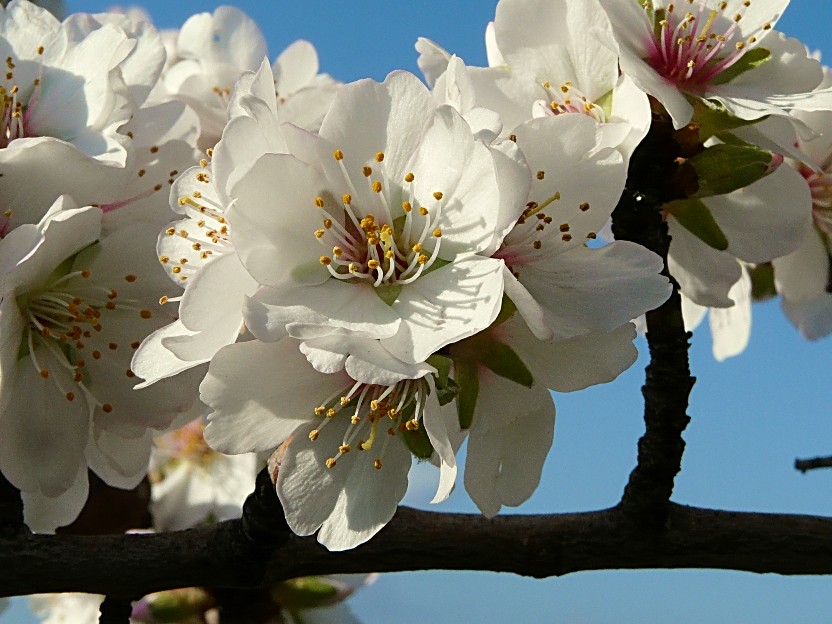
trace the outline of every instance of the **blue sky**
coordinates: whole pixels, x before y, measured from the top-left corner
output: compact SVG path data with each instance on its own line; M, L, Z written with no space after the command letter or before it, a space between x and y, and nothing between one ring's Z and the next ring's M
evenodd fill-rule
M831 339L809 344L786 322L776 301L755 305L751 343L744 355L721 364L713 361L707 329L696 332L692 353L692 370L698 378L689 412L693 420L685 435L688 445L674 497L679 502L718 508L832 515L832 471L801 475L792 468L794 457L832 453L832 396L828 380ZM790 621L829 621L832 617L832 580L827 578L767 576L715 571L612 571L574 574L561 579L533 580L505 574L471 573L409 573L385 575L351 601L355 612L368 624L476 621L481 624L507 621L582 624L613 622L621 624L672 620L678 624L720 621L763 624ZM344 81L367 77L381 79L393 69L417 70L413 44L419 35L434 39L472 64L486 64L481 34L494 11L495 0L422 0L418 2L354 0L350 2L250 0L237 4L256 19L268 38L272 58L297 37L310 40L318 49L323 70ZM576 511L610 506L617 501L635 460L636 443L643 430L640 388L646 363L644 356L614 383L572 395L556 395L558 418L554 446L537 493L517 511L524 513ZM795 0L777 27L832 57L828 33L832 18L830 0ZM177 27L193 12L213 9L221 2L150 0L144 3L159 27ZM434 474L418 468L407 503L423 505L430 497ZM438 511L475 511L460 487ZM103 11L112 1L68 1L71 10ZM16 605L0 622L25 622L22 606Z

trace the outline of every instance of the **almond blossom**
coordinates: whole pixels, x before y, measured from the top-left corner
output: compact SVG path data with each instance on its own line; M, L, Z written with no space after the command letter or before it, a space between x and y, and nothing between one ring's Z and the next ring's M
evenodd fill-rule
M231 193L235 202L227 215L235 236L235 247L246 269L262 287L252 298L245 315L248 329L261 340L275 340L286 333L304 339L346 330L378 339L394 357L415 364L443 346L483 329L496 318L502 295L502 261L490 257L521 212L528 179L501 175L501 168L524 171L524 163L502 157L472 135L470 128L453 108L433 105L430 93L410 73L392 73L383 84L363 80L340 89L317 137L292 147L292 154L266 154L236 177Z
M744 120L759 120L767 115L788 117L790 111L824 109L832 105L831 92L827 90L812 92L821 82L822 74L819 63L808 56L803 44L773 30L790 0L649 0L644 2L629 0L601 0L610 19L621 54L621 69L638 87L658 100L669 113L677 129L691 122L696 99L711 100L718 103L734 116Z
M290 527L299 535L318 533L318 540L331 550L347 550L369 539L391 519L407 488L407 476L413 459L405 437L424 428L435 449L440 449L451 472L441 483L436 499L440 500L448 496L456 472L446 426L430 374L436 370L425 364L415 365L397 361L374 341L363 339L361 348L354 346L348 351L365 354L365 358L343 355L340 362L322 373L312 367L300 351L296 341L288 337L275 342L248 341L224 347L213 359L201 389L201 399L212 408L205 436L211 447L230 454L267 451L290 439L282 457L276 487ZM309 347L333 355L330 343L310 340ZM324 368L327 357L319 353L308 356Z
M213 13L199 13L188 19L179 32L176 44L177 61L166 70L164 80L167 90L194 108L199 115L202 125L201 144L209 148L218 140L226 121L232 90L237 80L244 72L257 70L267 53L266 41L256 23L238 8L220 5ZM273 65L274 79L272 96L280 112L281 120L291 122L310 130L317 130L325 114L338 83L326 74L320 74L317 54L310 42L299 40L292 44L278 56Z
M75 208L69 199L61 198L36 227L42 239L36 249L6 274L0 306L2 345L0 357L0 470L22 493L26 523L34 530L49 531L74 520L86 500L88 466L108 484L132 489L145 475L150 448L150 428L163 429L180 413L188 409L194 397L177 384L168 383L140 393L132 391L135 376L129 366L132 354L146 334L171 319L157 303L161 275L152 254L135 250L138 231L121 230L101 239L101 212L97 207Z

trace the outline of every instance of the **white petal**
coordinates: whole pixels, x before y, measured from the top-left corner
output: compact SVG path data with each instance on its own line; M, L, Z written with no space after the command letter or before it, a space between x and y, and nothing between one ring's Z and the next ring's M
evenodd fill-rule
M50 498L39 492L21 492L24 511L24 522L33 532L42 533L54 533L57 528L68 525L76 520L86 503L89 492L89 485L87 469L85 465L78 469L71 486L59 496Z
M735 303L731 308L717 308L710 310L709 321L713 342L713 353L716 361L723 361L728 358L738 355L744 351L749 341L751 329L751 280L746 269L743 268L742 275L729 292L729 296Z

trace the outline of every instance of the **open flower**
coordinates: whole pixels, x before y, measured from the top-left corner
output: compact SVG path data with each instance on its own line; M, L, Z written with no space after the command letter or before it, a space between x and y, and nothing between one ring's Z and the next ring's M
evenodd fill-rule
M353 348L352 352L365 351L368 359L354 358L350 364L344 356L338 364L329 360L337 372L323 373L312 367L290 337L269 344L254 340L227 346L216 355L201 386L201 399L213 409L204 437L213 448L229 454L271 450L290 438L280 463L277 490L290 527L301 536L318 532L318 540L331 550L347 550L369 539L388 522L405 494L412 455L406 438L424 430L433 448L452 463L453 455L431 375L434 369L426 364L414 365L395 360L374 341L365 339L363 349ZM449 479L444 479L437 497L440 501L450 493L456 464ZM335 354L329 343L317 344L313 339L309 344L323 352Z
M323 124L319 139L309 136L308 144L288 155L266 154L237 176L231 192L234 203L228 215L234 233L236 250L247 270L263 288L253 297L246 312L246 325L259 339L274 340L286 333L303 339L348 329L378 340L395 357L415 364L443 346L487 327L498 314L502 292L502 260L484 257L494 252L521 211L528 180L499 175L498 166L523 169L526 165L504 158L498 160L487 145L474 138L468 125L452 107L434 105L430 94L414 76L399 71L380 84L364 80L341 88ZM317 166L310 165L294 154L319 154Z
M150 447L149 428L165 428L178 413L188 408L193 398L179 386L169 383L138 393L132 390L134 374L129 366L132 354L146 334L171 319L158 304L159 272L152 254L135 249L138 242L153 240L138 227L101 238L101 211L96 208L74 208L70 201L62 197L37 226L43 239L36 249L6 275L0 311L2 342L0 346L0 470L23 494L25 522L34 530L50 530L74 520L86 500L88 466L108 484L123 488L133 488L145 474Z
M659 100L671 116L677 129L691 122L694 110L693 101L700 99L715 100L737 118L756 121L768 115L788 117L791 110L813 110L828 108L832 103L830 90L812 92L822 80L821 64L809 57L802 43L775 31L774 27L790 0L698 0L679 2L664 0L637 2L630 0L602 0L621 50L621 69L644 91Z

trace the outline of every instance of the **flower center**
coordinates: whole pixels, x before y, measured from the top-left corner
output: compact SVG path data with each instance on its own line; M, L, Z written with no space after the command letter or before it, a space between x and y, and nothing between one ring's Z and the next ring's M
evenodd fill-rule
M682 13L673 2L662 8L654 8L654 3L648 1L644 3L648 21L652 28L653 36L649 43L649 56L647 60L656 71L669 81L689 91L700 92L736 63L757 43L759 35L772 28L772 23L766 22L759 32L745 39L739 29L739 25L752 2L745 0L737 12L728 11L729 2L719 2L716 9L710 9L700 0L685 0L686 4L697 5L697 10Z
M205 424L199 418L175 430L156 439L157 447L163 452L169 456L171 462L186 461L197 466L204 467L208 466L219 454L208 446L204 439ZM157 475L159 481L162 475Z
M7 69L5 73L3 82L0 86L0 98L3 106L2 115L0 119L0 149L7 147L13 140L33 135L29 126L29 119L41 95L42 61L40 62L36 76L29 85L20 86L16 78L17 65L13 56L7 56L5 62ZM37 50L40 59L45 49L41 45Z
M595 103L570 82L566 82L554 89L547 80L542 85L547 94L548 104L542 108L548 116L554 116L569 113L575 113L588 115L603 124L607 119L606 114L602 107Z
M355 448L359 451L370 451L377 446L379 429L387 429L380 450L373 461L375 469L381 469L383 457L389 441L399 433L419 430L428 391L427 382L423 379L402 381L390 386L371 385L358 382L335 393L313 410L315 415L323 418L320 426L310 432L309 437L313 442L317 440L321 430L338 417L350 417L350 423L338 448L338 453L326 460L326 466L331 469L336 466L338 458Z
M19 305L27 325L24 330L28 358L41 378L51 380L66 400L72 402L79 396L108 413L113 411L113 404L98 400L89 387L90 377L84 356L88 354L96 361L106 364L107 355L128 347L114 342L105 343L101 336L108 314L115 310L134 310L144 319L152 318L152 311L137 306L137 301L120 297L118 291L89 283L90 270L86 269L68 273L55 279L42 290L19 299ZM42 364L38 356L48 354L50 362L56 363L62 370L57 372ZM136 275L126 275L125 279L129 284L137 280ZM128 348L137 349L141 341L133 341ZM129 368L125 374L131 378L135 376Z
M334 278L349 281L368 281L377 288L383 285L400 286L413 282L434 264L440 248L442 232L438 225L442 212L443 192L432 193L435 203L430 208L415 201L413 186L415 176L412 172L405 175L401 207L392 207L384 193L388 185L385 175L366 163L362 168L362 174L366 178L372 197L377 198L375 207L358 207L354 200L357 194L343 163L343 152L337 149L334 153L350 192L341 195L341 201L330 210L324 197L317 196L313 202L323 212L322 228L315 231L313 236L325 247L331 249L331 254L320 256L320 262ZM376 164L384 161L384 153L378 152L375 157ZM333 214L343 213L343 224Z

